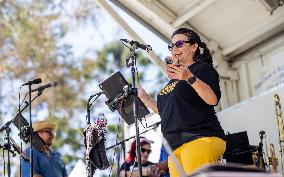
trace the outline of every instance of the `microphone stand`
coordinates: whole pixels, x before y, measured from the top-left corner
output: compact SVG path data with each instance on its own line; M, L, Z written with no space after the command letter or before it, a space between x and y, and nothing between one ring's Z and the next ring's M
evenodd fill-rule
M122 42L130 43L131 47L126 46L124 43L123 44L130 49L130 55L128 59L126 59L126 66L131 68L132 78L132 85L130 91L130 95L132 96L133 100L133 116L135 121L136 139L136 150L138 165L139 173L139 177L142 177L141 155L140 139L139 135L138 116L138 100L136 84L136 80L135 76L136 72L136 55L135 50L139 48L140 48L147 51L148 53L151 49L152 50L150 46L141 44L139 42L135 41L130 41L123 39L121 39Z
M6 150L7 150L8 160L7 169L8 173L8 177L12 176L11 175L11 171L10 158L10 151L12 152L10 144L10 134L11 130L8 126L5 130L6 130L6 138L4 138L8 141L7 142L4 146L3 151Z
M15 152L17 152L20 156L21 157L27 162L29 162L30 161L28 157L26 155L15 142L10 136L11 129L8 127L4 130L6 130L6 136L5 140L7 140L7 144L6 142L3 147L0 144L0 149L3 148L3 153L6 149L8 156L8 163L7 165L8 177L12 176L11 175L11 166L10 153L11 153L13 158L14 156L15 158L16 154ZM14 150L12 150L12 148L13 146ZM4 156L3 159L4 161ZM5 168L5 166L3 167ZM5 169L3 170L5 171Z
M14 157L16 155L14 151L12 150L11 149L11 145L10 143L12 139L10 139L10 134L11 130L9 126L10 126L10 125L13 121L13 119L7 122L1 127L0 132L0 133L5 130L6 134L6 138L4 138L8 141L7 142L3 147L1 145L0 148L3 148L3 153L4 155L4 151L7 150L8 154L7 152L8 158L7 156L8 160L7 169L8 173L8 177L12 176L11 175L11 171L10 158L10 154L11 152ZM28 105L29 104L27 104L26 103L25 107L20 110L21 113ZM5 166L3 167L5 168ZM3 170L5 171L5 169Z
M0 143L0 150L2 148L3 149L2 153L2 157L4 162L3 169L4 167L3 171L5 176L5 160L4 149L4 145L3 147Z
M33 149L32 145L33 143L32 144L33 136L32 120L31 106L32 107L31 103L32 103L31 95L32 91L31 86L33 84L28 84L29 88L29 114L30 130L30 134L31 132L30 137L30 177L33 177Z
M8 151L8 166L7 164L8 177L12 176L11 175L11 171L10 158L10 154L11 152L13 158L16 154L14 153L16 152L11 149L11 144L10 146L9 142L8 142L6 143L2 146L1 144L0 146L0 150L1 148L3 149L2 153L3 151L2 157L3 155L4 167L3 165L4 169L4 176L5 174L6 167L5 164L5 150ZM6 129L6 130L8 133L9 136L9 132L10 133L9 131L12 131L10 129ZM7 135L7 137L5 139L8 141L10 138L9 139Z
M32 100L31 95L32 91L31 86L33 84L28 84L29 88L29 93L28 91L29 95L29 121L30 125L29 129L30 133L30 177L33 177L33 145L32 147L33 141L33 136L32 115L31 109L32 105L31 104L33 100L42 94L42 90L38 92L37 96Z
M263 136L265 133L264 131L260 131L259 133L260 139L259 145L257 151L257 156L256 165L257 169L260 169L264 171L266 170L264 161L263 156Z
M120 150L117 156L117 168L118 166L117 171L116 177L119 177L120 175L120 154L122 151L123 155L124 162L126 158L126 157L125 142L122 142L120 143L121 147L121 151ZM125 164L124 175L126 177L127 177L127 173L126 166Z
M116 177L119 177L120 175L120 154L121 150L120 152L119 148L115 149L118 151L116 158L117 162L117 168L116 173ZM126 169L125 172L126 174Z
M34 100L41 95L43 90L39 90L36 96L32 99L31 96L32 91L31 86L33 84L28 84L29 88L29 92L28 93L29 97L29 101L28 104L26 104L24 108L18 113L21 113L28 105L29 107L29 124L30 140L30 155L29 159L30 165L30 177L33 177L33 145L32 147L33 143L33 133L34 133L33 131L32 120L31 105ZM22 140L22 133L20 129L20 137ZM21 169L20 170L21 172Z
M91 124L90 121L90 109L93 103L100 97L103 92L99 92L95 94L90 96L87 102L87 113L86 117L87 125ZM88 173L88 177L91 177L92 174L92 177L94 172L92 171L94 170L91 165L91 163L89 163L90 167L89 169L91 170L88 172L86 173ZM93 101L90 103L90 102L93 98L94 97L95 97Z
M90 96L87 102L87 114L86 118L87 124L90 124L90 109L92 105L99 97L104 92L99 92L95 94ZM90 104L90 100L91 101L94 96L95 98Z
M126 158L126 154L125 143L123 143L125 142L121 143L121 146L124 160L124 162ZM126 165L125 167L125 171L124 169L125 173L125 177L127 177Z
M131 91L131 95L133 98L133 116L135 121L136 139L136 152L138 164L139 176L142 177L142 173L141 158L141 154L140 139L139 134L138 115L138 98L136 84L136 80L135 76L136 72L136 57L135 50L138 48L136 44L134 44L130 49L130 56L128 60L127 67L130 67L132 76L132 82Z

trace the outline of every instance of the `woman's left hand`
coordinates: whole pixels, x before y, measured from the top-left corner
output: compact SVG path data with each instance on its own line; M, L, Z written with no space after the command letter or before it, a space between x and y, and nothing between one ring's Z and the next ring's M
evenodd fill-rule
M190 77L194 75L189 71L189 69L188 68L181 65L180 66L172 64L168 64L167 67L167 73L169 78L172 79L182 80L186 80Z

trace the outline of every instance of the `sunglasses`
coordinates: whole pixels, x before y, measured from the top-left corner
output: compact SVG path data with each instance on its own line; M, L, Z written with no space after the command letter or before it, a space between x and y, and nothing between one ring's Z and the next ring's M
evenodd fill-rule
M153 150L144 149L146 148L141 148L141 152L143 153L147 152L149 155L152 151Z
M180 41L175 42L177 43L172 43L168 45L168 50L171 51L173 50L174 46L176 46L178 48L184 47L182 46L186 43L191 43L188 41L178 40Z

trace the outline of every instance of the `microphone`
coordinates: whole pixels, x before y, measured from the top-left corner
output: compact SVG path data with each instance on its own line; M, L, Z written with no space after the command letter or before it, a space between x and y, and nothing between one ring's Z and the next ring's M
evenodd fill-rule
M35 79L26 83L25 83L21 86L29 85L38 84L42 82L41 78L36 78L38 79Z
M137 41L124 39L120 39L122 42L129 43L131 46L136 45L136 47L140 48L140 49L149 51L152 50L152 47L149 45L142 44Z
M53 82L43 85L35 89L31 90L31 92L39 91L43 91L45 89L50 87L54 87L57 86L57 82L53 81Z
M264 129L263 131L262 129L259 133L260 135L264 135L265 133Z
M259 133L260 139L262 140L265 133L264 129L263 131L262 129Z

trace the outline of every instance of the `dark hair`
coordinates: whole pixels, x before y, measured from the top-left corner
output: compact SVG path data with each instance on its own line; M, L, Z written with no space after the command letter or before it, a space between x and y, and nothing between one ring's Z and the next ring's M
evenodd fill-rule
M129 163L131 163L135 161L136 155L136 141L135 141L133 142L132 143L129 151L129 155L127 159L125 160ZM140 142L141 147L147 144L149 145L151 144L147 141L143 140Z
M193 44L197 43L198 45L198 47L193 57L193 60L196 62L200 62L208 64L213 65L213 62L212 57L210 53L210 51L205 43L201 41L201 40L198 34L194 31L190 29L186 28L180 28L173 32L173 33L171 37L172 39L174 35L179 34L183 34L187 36L188 38L189 43L193 45ZM200 51L200 48L202 48L203 52Z

